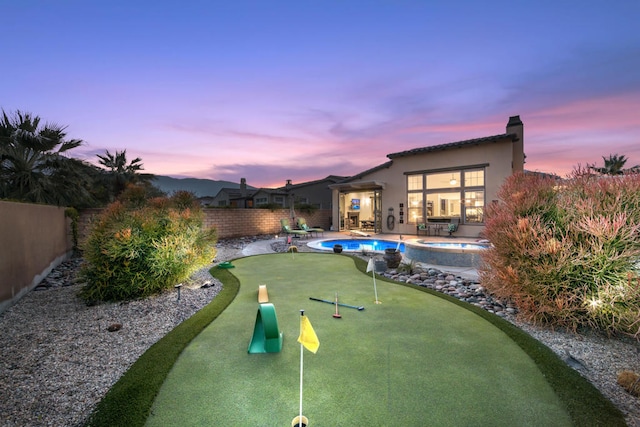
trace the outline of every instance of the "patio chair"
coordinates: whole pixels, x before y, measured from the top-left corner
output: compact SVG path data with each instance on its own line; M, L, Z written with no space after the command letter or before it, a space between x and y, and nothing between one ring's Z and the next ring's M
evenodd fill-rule
M459 222L460 222L460 218L451 218L451 221L448 225L447 232L448 230L449 234L447 237L453 237L452 234L458 230Z
M296 237L306 236L310 233L304 230L292 229L291 227L288 219L282 219L280 220L281 224L283 233Z
M316 233L316 237L319 233L324 233L324 229L317 227L309 227L307 223L306 224L306 219L302 217L297 217L297 222L298 228L311 233Z

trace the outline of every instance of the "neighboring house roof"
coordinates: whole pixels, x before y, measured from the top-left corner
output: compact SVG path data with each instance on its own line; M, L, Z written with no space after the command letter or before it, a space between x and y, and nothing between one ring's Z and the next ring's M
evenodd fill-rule
M216 197L222 193L226 193L230 199L234 199L251 198L257 190L244 189L244 195L242 190L237 188L221 188Z
M471 145L479 145L491 143L506 139L510 139L513 141L517 141L517 135L513 133L506 134L502 134L484 137L466 140L448 143L432 146L423 147L389 154L386 156L390 159L401 157L410 156L428 152L448 150L449 149L460 148Z
M274 195L285 195L287 194L284 190L283 188L279 188L275 189L271 188L260 188L254 195L258 193L262 192Z
M362 177L370 174L377 171L385 168L389 168L392 165L393 161L389 161L359 173L350 177L345 178L344 180L338 182L338 184L351 182L360 179L362 179Z
M321 179L296 184L292 184L287 188L290 190L293 189L309 186L329 181L334 182L340 182L349 177L347 177L334 175L330 175ZM277 190L286 191L287 187L286 185L275 189Z

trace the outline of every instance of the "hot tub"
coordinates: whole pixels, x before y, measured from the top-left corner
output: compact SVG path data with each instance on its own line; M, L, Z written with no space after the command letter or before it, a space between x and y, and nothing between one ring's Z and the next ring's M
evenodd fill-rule
M417 262L436 265L463 267L479 267L481 262L481 253L489 246L485 244L475 243L447 242L433 242L421 240L405 242L405 256L411 260Z

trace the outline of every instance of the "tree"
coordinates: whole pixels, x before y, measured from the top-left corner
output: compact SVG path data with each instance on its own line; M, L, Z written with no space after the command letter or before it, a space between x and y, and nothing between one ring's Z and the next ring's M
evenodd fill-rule
M143 174L139 173L143 168L142 159L138 157L127 164L126 154L126 150L120 151L116 151L114 156L107 149L104 155L97 155L99 159L99 163L107 169L108 173L107 181L109 181L114 198L117 198L126 188L128 184L149 184L153 178L153 174Z
M616 154L612 155L610 154L608 159L603 156L604 166L602 167L596 167L594 163L594 165L588 165L588 168L594 171L603 175L620 175L631 172L637 172L640 168L638 165L628 169L624 169L624 167L628 159L627 159L625 155L620 155Z
M40 118L29 113L17 111L11 116L3 110L0 120L0 198L4 198L36 203L43 203L64 206L72 206L91 205L92 197L88 190L91 179L88 172L91 166L79 160L65 156L69 151L81 145L84 141L77 139L66 140L66 127L47 123L43 125Z

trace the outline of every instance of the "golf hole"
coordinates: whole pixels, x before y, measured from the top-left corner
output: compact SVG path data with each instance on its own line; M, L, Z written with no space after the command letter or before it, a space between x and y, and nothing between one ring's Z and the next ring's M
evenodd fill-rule
M308 421L307 417L303 416L302 417L298 416L292 420L292 427L305 427L308 425ZM300 422L301 420L301 424Z

